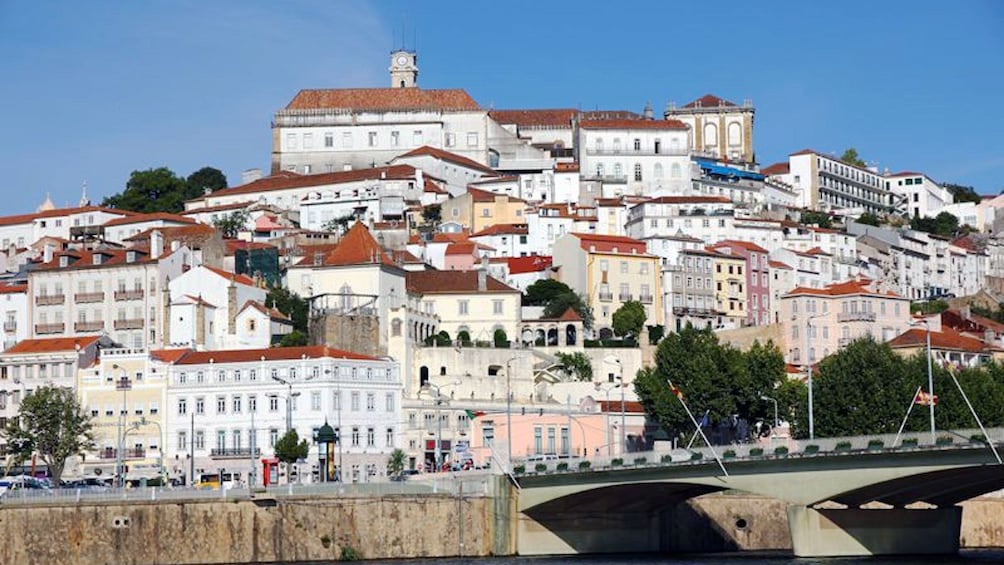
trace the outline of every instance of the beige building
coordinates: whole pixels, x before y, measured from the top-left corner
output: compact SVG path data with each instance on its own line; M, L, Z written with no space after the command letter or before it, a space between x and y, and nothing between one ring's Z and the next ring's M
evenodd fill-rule
M717 311L721 313L721 320L720 327L737 328L747 324L748 298L748 289L746 268L746 258L738 256L727 255L723 253L717 253L713 260L714 266L715 302Z
M473 271L419 271L407 273L407 292L421 296L422 309L427 315L439 317L439 330L448 332L452 339L456 339L459 332L466 331L473 342L492 342L496 329L504 330L508 340L516 341L519 332L521 297L521 292L488 275L486 269Z
M751 101L745 100L741 106L711 94L707 94L679 108L672 103L668 105L664 113L664 118L678 120L690 126L692 150L711 156L747 163L756 162L753 141L754 118L755 110Z
M628 237L577 233L570 233L556 240L553 250L553 265L558 271L558 278L586 299L594 314L594 329L603 340L612 336L612 316L626 301L637 300L644 306L646 314L645 325L663 325L662 293L660 283L660 257L648 254L645 243Z
M911 322L909 299L893 293L877 291L874 280L860 278L819 288L797 287L781 296L780 321L783 327L784 351L788 363L797 364L815 363L844 347L854 340L869 335L879 341L889 341L908 330Z
M456 222L469 229L472 233L476 233L496 224L519 224L526 223L524 213L527 203L522 199L473 188L469 188L467 192L443 203L441 207L441 217L444 222Z

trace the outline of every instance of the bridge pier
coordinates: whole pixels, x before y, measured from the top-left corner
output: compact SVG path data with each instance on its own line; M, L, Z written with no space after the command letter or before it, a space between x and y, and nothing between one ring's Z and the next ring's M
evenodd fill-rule
M798 557L820 557L923 554L928 555L955 554L959 551L962 508L957 506L931 509L818 509L792 504L787 511L794 555Z

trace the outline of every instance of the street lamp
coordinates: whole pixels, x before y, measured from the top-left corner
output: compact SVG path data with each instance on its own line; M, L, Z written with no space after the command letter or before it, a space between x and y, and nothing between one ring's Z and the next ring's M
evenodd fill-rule
M765 395L761 395L760 398L763 400L771 401L774 406L774 427L775 431L779 427L778 412L778 404L777 400L771 397Z
M806 320L806 359L808 363L807 377L808 391L808 414L809 440L814 440L813 390L812 365L812 348L811 343L813 327L811 321L816 318L826 315L826 313L822 313L810 316Z
M621 412L620 447L620 455L626 454L626 421L625 398L625 389L623 377L623 367L620 360L613 356L608 356L604 358L605 362L617 365L618 369L618 374L617 379L619 382L619 386L621 393Z
M441 439L442 430L441 407L443 403L449 402L444 399L441 391L441 387L428 381L422 388L428 387L435 390L435 399L437 427L435 444L434 457L435 472L440 472L442 465ZM447 385L442 386L455 386L461 384L459 380Z
M933 375L930 320L926 319L922 319L912 323L911 325L923 324L926 329L926 343L927 369L929 385L928 392L928 402L930 418L930 426L931 440L932 444L936 443L935 412L935 408L933 382Z
M124 460L123 456L124 444L124 436L125 416L127 409L127 392L132 388L132 383L125 370L117 365L112 365L112 369L121 371L121 376L116 382L116 391L122 391L122 408L119 415L118 424L118 437L116 455L116 474L118 486L120 487L124 486Z
M594 385L597 391L604 391L606 396L606 410L604 410L605 424L605 433L604 440L607 446L608 456L612 456L612 447L613 443L610 431L611 427L609 414L610 398L610 391L616 388L623 388L623 383L619 383L611 387L603 388L599 382Z
M511 377L511 362L518 360L518 357L512 357L506 361L506 376L507 394L506 398L507 436L507 464L512 471L512 433L511 408L512 400Z
M163 459L163 431L159 422L153 420L149 420L144 416L130 425L130 431L139 431L140 428L149 425L153 425L157 427L158 431L158 458L157 475L161 480L161 486L165 486Z

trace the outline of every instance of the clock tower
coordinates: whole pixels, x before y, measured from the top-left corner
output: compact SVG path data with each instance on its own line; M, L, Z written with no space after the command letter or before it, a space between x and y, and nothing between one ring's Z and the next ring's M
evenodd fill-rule
M391 52L391 65L389 69L391 77L391 88L412 88L417 87L417 80L418 72L416 52L401 49Z

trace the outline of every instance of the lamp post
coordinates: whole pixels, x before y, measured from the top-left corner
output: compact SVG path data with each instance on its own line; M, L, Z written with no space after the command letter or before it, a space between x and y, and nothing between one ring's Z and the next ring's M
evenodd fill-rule
M777 400L771 397L765 395L761 395L760 398L763 400L772 401L774 408L774 427L775 431L779 426L778 413L778 404Z
M512 426L511 411L512 400L511 377L511 363L519 358L513 357L506 361L506 379L507 391L506 398L507 436L507 462L511 472L512 466Z
M292 381L287 380L275 375L274 374L271 378L275 381L288 387L288 392L285 398L286 402L286 427L285 432L288 433L292 428L292 400L294 396L292 389L293 384Z
M912 324L924 324L926 331L926 354L927 358L928 388L928 401L930 420L930 431L932 444L936 443L935 408L933 382L933 363L931 341L931 336L930 321L927 319L922 319Z
M435 443L434 458L435 472L440 472L442 465L442 454L441 450L442 430L441 407L443 403L447 402L443 397L441 391L441 387L428 381L425 386L435 390L435 395L434 401L436 409L436 416L437 426ZM449 385L443 385L450 386L460 385L459 380Z
M118 437L116 455L116 469L117 485L120 487L124 486L124 459L123 455L124 445L124 436L125 416L127 409L127 392L131 389L132 383L125 370L117 365L111 367L121 371L121 376L116 382L116 390L122 392L122 408L119 415L118 424Z
M611 390L622 387L622 382L610 387L603 388L598 382L594 385L597 391L604 391L606 396L606 404L607 410L604 410L605 424L605 430L604 441L605 441L608 453L608 457L612 455L612 447L613 443L610 431L611 428L609 412L610 400L610 394Z
M161 486L164 486L163 459L163 431L159 422L151 420L149 420L144 416L139 420L132 423L129 429L138 431L140 427L148 425L153 425L157 427L158 431L158 461L157 474L160 479L161 477Z
M608 356L603 359L608 363L615 364L618 368L618 374L617 378L621 394L620 409L621 407L620 439L620 454L623 455L627 452L626 445L626 421L625 398L625 389L623 377L623 367L619 358Z
M809 316L806 320L806 358L808 365L807 375L808 393L808 415L809 437L810 441L814 439L813 389L812 364L812 356L810 352L812 351L812 333L813 327L811 323L813 319L821 317L826 313Z

